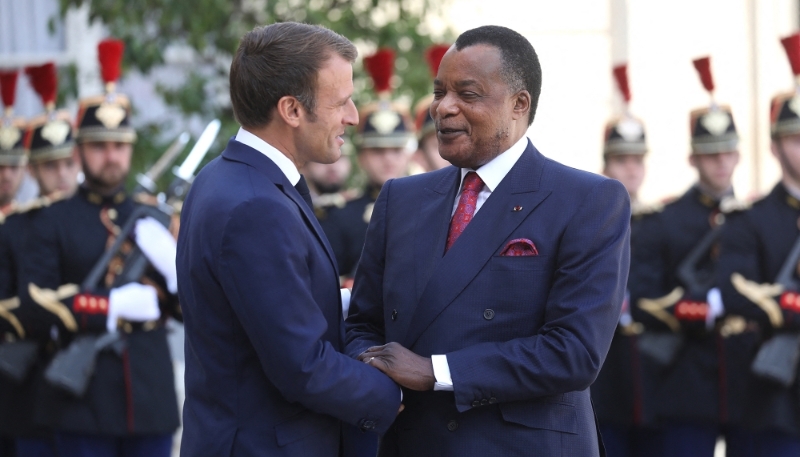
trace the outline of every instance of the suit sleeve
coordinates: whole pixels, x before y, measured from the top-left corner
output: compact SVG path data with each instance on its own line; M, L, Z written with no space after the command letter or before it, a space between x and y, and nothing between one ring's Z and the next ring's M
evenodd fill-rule
M313 261L308 243L313 242L305 225L296 223L298 215L288 212L287 208L254 199L239 205L233 212L225 227L222 239L218 269L221 286L248 338L255 349L267 377L289 401L301 403L309 409L335 417L345 422L383 434L394 420L400 405L400 388L380 371L340 353L323 338L328 323L319 307L339 306L339 302L328 304L318 304L311 290L309 263ZM330 287L338 295L338 286Z
M446 354L453 382L457 409L468 410L474 400L494 397L499 402L523 401L564 392L584 390L595 380L610 345L624 297L629 267L630 203L624 188L617 181L603 180L588 193L565 229L558 251L552 285L546 305L544 325L533 335L504 342L481 343Z
M367 241L359 261L358 272L353 288L348 318L346 322L346 332L347 340L346 351L351 357L355 357L370 347L385 344L385 329L383 313L383 275L385 263L386 229L386 216L388 195L393 181L389 180L384 185L375 203L366 236Z

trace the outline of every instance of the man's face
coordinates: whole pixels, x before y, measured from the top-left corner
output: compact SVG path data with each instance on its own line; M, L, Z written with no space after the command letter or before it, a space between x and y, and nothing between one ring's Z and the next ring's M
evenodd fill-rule
M99 191L110 191L122 185L129 171L133 146L129 143L107 141L109 142L89 142L79 145L80 156L83 164L83 169L87 184Z
M427 171L436 171L451 164L441 156L439 152L439 142L436 134L432 133L427 135L420 140L418 150L421 154L424 160L424 165Z
M25 166L10 166L0 165L0 206L5 206L13 201L21 183L24 175Z
M623 184L630 195L635 196L642 184L645 174L644 156L640 154L621 154L619 155L609 155L606 159L603 174L608 177L619 181Z
M716 192L723 192L728 190L732 184L732 176L735 168L739 161L739 155L738 151L732 151L713 154L695 154L690 157L690 164L697 169L699 176L700 182Z
M363 148L359 153L358 158L359 164L366 174L370 183L376 185L381 186L390 179L405 176L408 164L409 156L403 148Z
M488 162L510 147L510 127L513 121L514 97L501 75L502 60L500 50L490 45L473 45L458 51L452 46L443 58L434 85L434 100L431 106L431 115L436 123L441 157L458 167L475 169Z
M71 156L65 158L30 164L29 169L32 175L37 181L42 195L49 195L55 192L59 192L66 195L71 195L77 187L80 168L76 153Z
M774 156L779 160L784 177L792 181L795 186L800 186L800 134L783 136L772 143L772 151Z
M351 171L351 164L349 156L341 156L338 160L330 164L324 164L313 162L307 162L304 172L309 181L313 184L317 192L321 194L338 192L344 185Z
M330 164L338 160L341 155L341 148L344 143L345 126L358 124L358 114L351 97L353 93L352 70L351 63L339 56L334 54L320 70L317 77L316 105L314 113L306 113L301 121L297 147L300 165L310 162Z

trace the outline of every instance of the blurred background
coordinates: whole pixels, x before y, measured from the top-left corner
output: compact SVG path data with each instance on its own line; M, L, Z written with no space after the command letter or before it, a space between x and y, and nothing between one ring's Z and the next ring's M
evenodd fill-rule
M644 201L656 201L682 192L695 179L686 162L689 150L689 112L710 102L691 64L693 58L711 55L718 102L731 105L741 137L742 161L733 180L738 194L744 198L765 192L778 178L778 169L769 152L768 103L772 94L793 88L792 75L778 39L800 27L800 0L674 0L666 3L643 0L530 0L524 3L513 0L167 0L0 0L0 68L19 68L55 60L59 68L59 106L76 111L75 99L103 92L96 56L96 42L111 35L126 41L121 91L131 96L140 137L133 171L143 170L156 159L177 134L185 129L196 136L214 116L223 120L223 129L210 160L236 130L228 95L226 72L240 36L257 25L289 20L323 24L354 40L362 57L385 45L397 51L393 81L394 96L410 105L433 89L423 50L433 43L451 43L460 32L486 23L511 27L529 38L540 56L544 74L542 97L530 135L537 147L551 158L588 171L600 171L604 121L621 113L624 107L611 75L612 66L627 61L632 96L631 113L645 121L650 149L647 159L649 171L640 196ZM41 113L44 108L22 74L18 89L17 113L25 117ZM360 60L356 62L356 104L361 104L375 97Z

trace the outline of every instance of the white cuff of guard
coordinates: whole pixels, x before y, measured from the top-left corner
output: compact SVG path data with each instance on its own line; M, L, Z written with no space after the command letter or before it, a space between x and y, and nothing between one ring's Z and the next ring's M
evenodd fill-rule
M349 310L351 295L351 290L346 288L340 289L342 307L343 319L347 320Z

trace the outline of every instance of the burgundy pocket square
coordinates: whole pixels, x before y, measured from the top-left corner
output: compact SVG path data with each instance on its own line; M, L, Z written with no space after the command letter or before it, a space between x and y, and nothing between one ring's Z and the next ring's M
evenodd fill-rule
M500 256L538 256L538 251L535 245L531 240L523 238L515 239L508 242L501 252Z

